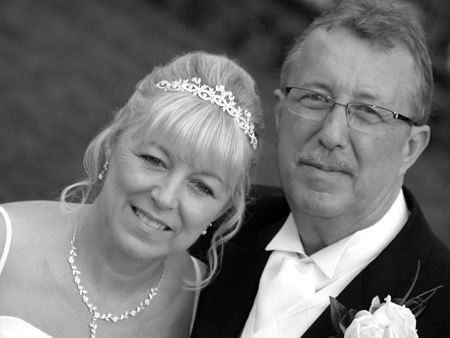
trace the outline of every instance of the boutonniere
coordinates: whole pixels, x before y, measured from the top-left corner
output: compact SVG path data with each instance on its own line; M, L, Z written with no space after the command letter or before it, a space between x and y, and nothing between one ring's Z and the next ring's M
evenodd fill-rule
M348 310L338 301L334 298L330 296L330 305L332 321L337 334L328 338L392 338L396 337L409 338L418 338L416 327L416 318L422 313L426 306L426 303L442 285L421 294L413 298L409 299L408 298L418 278L420 267L420 261L418 261L418 268L413 280L412 284L403 298L399 299L392 299L389 295L381 303L378 295L373 299L369 310L362 310L358 311L353 309Z

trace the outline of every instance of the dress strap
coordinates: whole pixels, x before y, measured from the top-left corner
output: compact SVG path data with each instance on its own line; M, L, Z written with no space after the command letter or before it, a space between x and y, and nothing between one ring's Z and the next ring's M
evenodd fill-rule
M196 287L195 294L193 308L192 318L191 322L190 333L191 333L195 319L196 315L197 307L199 299L200 293L200 289ZM194 266L196 279L196 282L199 282L201 279L201 272L198 260L195 257L191 256L192 261Z
M0 257L0 275L2 271L6 261L9 251L12 238L12 234L11 223L10 219L6 211L3 207L0 206L0 212L3 216L5 220L6 226L6 238L4 247L2 255Z

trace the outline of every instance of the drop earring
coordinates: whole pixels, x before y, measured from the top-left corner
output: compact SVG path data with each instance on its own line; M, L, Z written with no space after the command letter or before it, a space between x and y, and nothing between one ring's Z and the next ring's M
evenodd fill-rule
M105 176L108 169L109 162L110 161L106 160L103 166L103 168L99 175L98 174L98 179L102 181Z
M208 234L207 233L207 229L212 226L212 221L202 232L201 234L204 235Z

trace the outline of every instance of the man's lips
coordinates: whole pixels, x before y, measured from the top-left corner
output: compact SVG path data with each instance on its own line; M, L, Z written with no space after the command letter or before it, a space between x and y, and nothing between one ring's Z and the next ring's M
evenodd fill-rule
M302 165L310 166L325 172L334 172L346 174L354 177L358 177L358 168L350 163L346 160L341 157L324 150L318 150L303 154L297 153L294 160L299 164Z
M300 162L301 164L310 166L318 169L323 171L330 172L340 172L344 173L349 174L345 169L338 167L334 167L317 163L307 162Z
M142 210L138 208L133 206L132 209L135 214L141 221L142 222L149 227L155 229L153 230L166 231L171 231L171 228L162 222L162 221L155 218L150 215Z

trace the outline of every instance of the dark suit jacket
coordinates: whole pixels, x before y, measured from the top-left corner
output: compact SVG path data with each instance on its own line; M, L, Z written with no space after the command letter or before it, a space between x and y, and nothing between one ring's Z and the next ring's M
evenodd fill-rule
M450 251L432 232L412 194L404 187L405 197L411 214L407 223L391 244L345 288L337 298L347 309L368 310L372 300L377 295L382 301L388 294L393 298L402 298L409 288L416 272L419 259L421 265L419 277L410 297L416 296L437 286L443 285L427 303L427 307L417 319L417 330L420 338L450 337ZM201 294L197 315L191 338L230 338L239 337L253 304L257 291L260 277L270 254L263 249L284 223L289 210L281 191L265 187L256 188L257 200L249 219L237 237L225 246L222 268L218 276ZM302 337L307 338L328 337L336 335L328 307Z

